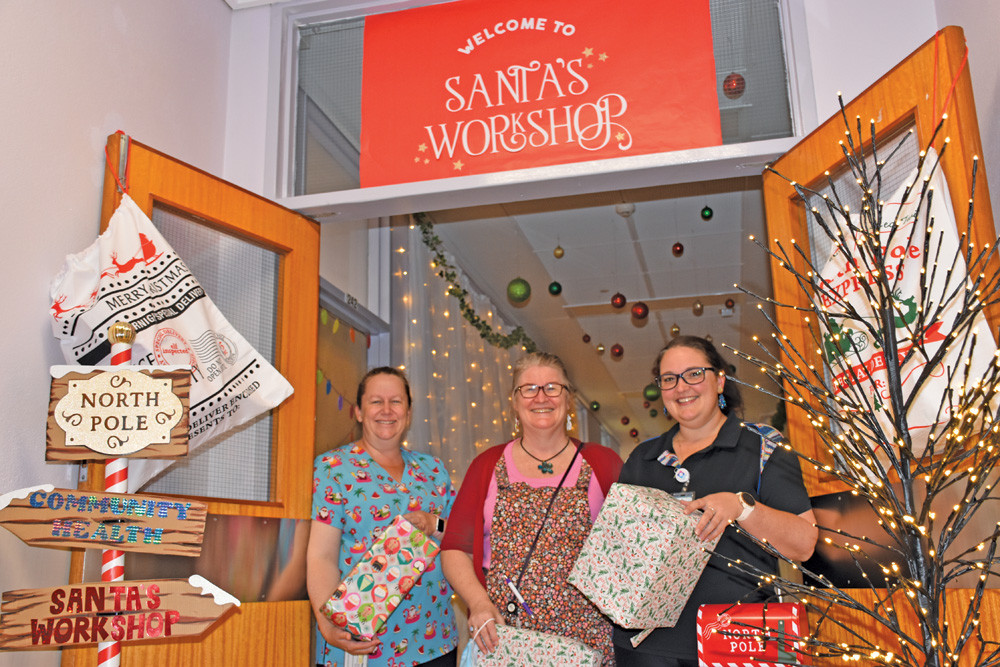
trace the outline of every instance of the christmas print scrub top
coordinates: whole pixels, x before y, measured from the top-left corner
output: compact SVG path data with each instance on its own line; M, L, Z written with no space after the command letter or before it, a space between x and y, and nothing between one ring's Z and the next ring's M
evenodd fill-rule
M405 466L402 481L397 483L359 444L355 443L326 452L315 459L314 468L312 515L314 520L329 524L342 531L339 565L342 577L346 577L377 536L388 526L396 515L419 510L448 517L455 494L445 466L431 455L401 449ZM437 558L424 573L418 583L391 616L386 627L378 637L383 644L367 661L371 667L396 667L418 665L456 649L458 638L451 602L452 591L445 578ZM317 631L317 664L333 667L344 667L344 651L329 645Z

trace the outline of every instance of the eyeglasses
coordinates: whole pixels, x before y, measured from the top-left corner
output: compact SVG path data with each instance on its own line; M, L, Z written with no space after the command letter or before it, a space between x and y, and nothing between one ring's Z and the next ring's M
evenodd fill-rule
M527 384L521 385L515 388L514 393L520 393L522 397L528 399L535 398L539 393L539 391L543 391L546 396L552 398L558 397L562 394L563 390L568 388L567 386L559 383L548 383L544 385L532 384Z
M716 370L711 367L693 367L686 370L679 374L668 373L654 377L654 382L661 390L668 390L677 386L679 379L683 379L686 384L693 386L704 382L706 375L706 371L711 371Z

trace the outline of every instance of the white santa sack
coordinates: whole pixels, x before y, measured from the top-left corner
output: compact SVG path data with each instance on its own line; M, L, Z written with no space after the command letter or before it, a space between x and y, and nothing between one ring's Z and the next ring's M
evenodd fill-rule
M128 195L124 195L106 230L87 250L66 257L66 264L50 287L53 332L60 343L67 362L89 366L110 364L111 347L107 337L108 327L116 321L127 321L135 327L136 335L132 350L133 365L191 365L189 450L281 404L294 390L287 380L251 347L215 306L184 263L155 228L151 220ZM130 461L129 492L133 491L171 464L169 460L137 459Z

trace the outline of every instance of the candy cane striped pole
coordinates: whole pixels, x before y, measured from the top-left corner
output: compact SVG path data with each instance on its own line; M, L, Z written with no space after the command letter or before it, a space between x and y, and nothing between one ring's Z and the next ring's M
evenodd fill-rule
M133 326L125 322L117 322L109 327L109 340L111 344L111 365L129 365L131 361L131 352L135 334ZM105 460L104 491L112 493L128 493L128 458L120 457ZM124 581L124 551L108 549L102 551L102 561L101 578L102 582ZM120 661L121 643L116 641L98 643L98 667L119 667Z

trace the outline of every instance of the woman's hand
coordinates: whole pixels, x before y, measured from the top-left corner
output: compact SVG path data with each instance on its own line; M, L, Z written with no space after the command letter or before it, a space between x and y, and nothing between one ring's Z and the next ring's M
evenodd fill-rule
M419 530L429 536L434 534L436 531L438 516L434 514L424 511L411 511L402 516Z
M689 515L698 510L703 510L703 515L695 528L696 536L703 541L710 541L721 536L726 527L742 513L743 507L736 493L728 492L720 492L705 496L689 502L684 503L685 507L684 514Z
M363 640L354 640L350 633L334 625L324 617L316 617L324 619L318 622L318 627L325 640L331 645L353 655L369 655L377 650L381 644L381 641L377 639L367 641Z
M475 642L482 653L489 653L498 645L499 641L496 626L505 624L499 610L492 604L488 602L474 608L470 607L469 620L470 639L475 636Z

